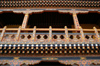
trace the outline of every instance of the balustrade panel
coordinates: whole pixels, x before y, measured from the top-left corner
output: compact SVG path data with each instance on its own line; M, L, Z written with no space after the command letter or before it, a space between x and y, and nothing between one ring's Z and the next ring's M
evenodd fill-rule
M36 43L40 44L38 43L49 44L47 43L58 44L64 44L68 43L67 38L66 40L66 35L63 33L54 33L52 34L52 38L51 43L49 40L49 33L36 33L34 40L33 39L33 33L32 32L30 33L20 33L19 40L17 41L16 39L17 33L11 32L13 33L9 32L5 32L3 38L1 42L9 42L7 43L11 42L9 43L13 42L28 43ZM75 43L80 44L82 43L82 41L81 34L79 33L69 33L68 37L69 39L69 43L73 44L77 44ZM92 43L98 43L98 40L95 33L84 33L85 39L84 43L89 43L87 44Z

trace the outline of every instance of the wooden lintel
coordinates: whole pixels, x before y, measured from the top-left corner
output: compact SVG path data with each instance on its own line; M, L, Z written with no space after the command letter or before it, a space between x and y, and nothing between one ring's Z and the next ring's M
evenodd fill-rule
M34 26L33 33L33 42L35 40L36 30L36 26Z
M2 41L3 37L7 27L5 26L2 31L1 35L0 36L0 41Z
M21 26L20 26L17 33L16 40L19 41L20 31L21 33Z
M65 32L66 40L69 42L68 30L66 25L65 27Z

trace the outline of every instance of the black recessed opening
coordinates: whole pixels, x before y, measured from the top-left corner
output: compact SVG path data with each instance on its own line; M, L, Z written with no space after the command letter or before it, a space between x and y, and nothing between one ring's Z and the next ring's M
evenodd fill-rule
M35 25L36 26L39 28L49 28L47 27L52 26L54 28L64 28L64 26L66 26L70 28L72 28L70 27L74 24L73 21L72 15L68 14L70 13L64 14L63 14L56 12L44 12L42 13L35 13L31 14L29 18L28 24L32 29Z
M24 16L24 14L20 13L7 12L4 12L0 14L0 27L3 27L7 25L22 25L23 20ZM17 26L10 26L10 27L14 28L13 27L17 28L19 26L15 27Z
M32 65L28 65L31 66L73 66L71 65L65 65L58 62L47 62L43 61L38 64Z
M95 12L95 13L90 12L86 14L79 14L77 15L78 17L79 22L82 27L85 28L91 28L92 29L95 25L95 27L100 28L100 14ZM90 23L92 25L89 25ZM86 25L87 23L88 25ZM85 25L82 25L83 24Z

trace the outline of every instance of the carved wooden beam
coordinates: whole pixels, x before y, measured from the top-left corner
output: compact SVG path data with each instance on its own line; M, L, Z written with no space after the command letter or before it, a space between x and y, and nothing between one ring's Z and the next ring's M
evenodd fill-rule
M72 10L58 10L59 13L72 13Z
M53 27L49 26L49 39L50 43L52 39L52 28Z
M69 44L69 40L68 31L67 26L65 26L65 37Z
M15 13L24 13L22 14L30 13L28 14L35 13L39 13L45 11L43 10L34 10L26 9L28 10L22 10L24 11L19 10L17 12L17 10L15 11L11 10Z
M100 37L98 31L96 27L93 27L93 28L95 31L96 36L99 43Z
M18 42L20 34L21 30L21 26L20 26L17 33L16 39Z
M34 26L33 33L33 42L35 40L36 28L36 26Z
M0 36L0 41L2 41L4 34L6 30L7 26L5 26L2 31L1 35Z
M85 38L84 33L82 27L80 27L79 26L80 30L82 41L83 43L85 40Z

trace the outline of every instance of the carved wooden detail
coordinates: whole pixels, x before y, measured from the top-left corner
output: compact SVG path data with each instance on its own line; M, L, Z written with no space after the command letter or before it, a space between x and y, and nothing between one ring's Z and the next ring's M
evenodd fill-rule
M2 36L2 41L0 43L5 43L3 42L10 43L24 43L22 44L27 43L35 43L39 44L37 43L42 43L46 44L50 42L52 44L59 43L57 44L62 43L64 44L69 43L79 43L79 44L83 42L88 43L99 43L98 38L99 40L99 33L96 31L100 31L100 29L94 29L96 30L92 29L81 29L83 28L77 29L70 29L65 26L65 28L60 29L62 28L50 28L52 27L48 28L45 28L41 29L43 28L38 28L34 27L34 29L32 28L26 28L22 29L21 27L17 28L13 29L15 28L11 29L12 28L6 28L7 31L10 31L8 30L13 31L19 31L17 32L12 33L14 32L6 32L6 30L4 34L4 32L0 34L3 35L5 36ZM65 31L65 33L54 33L51 31ZM38 33L35 31L50 31L47 33ZM81 33L70 33L67 31L78 31ZM93 31L96 33L85 33L82 31ZM27 31L32 31L34 32L27 33ZM21 32L21 31L25 31L26 32ZM4 30L2 29L0 29L0 30Z

